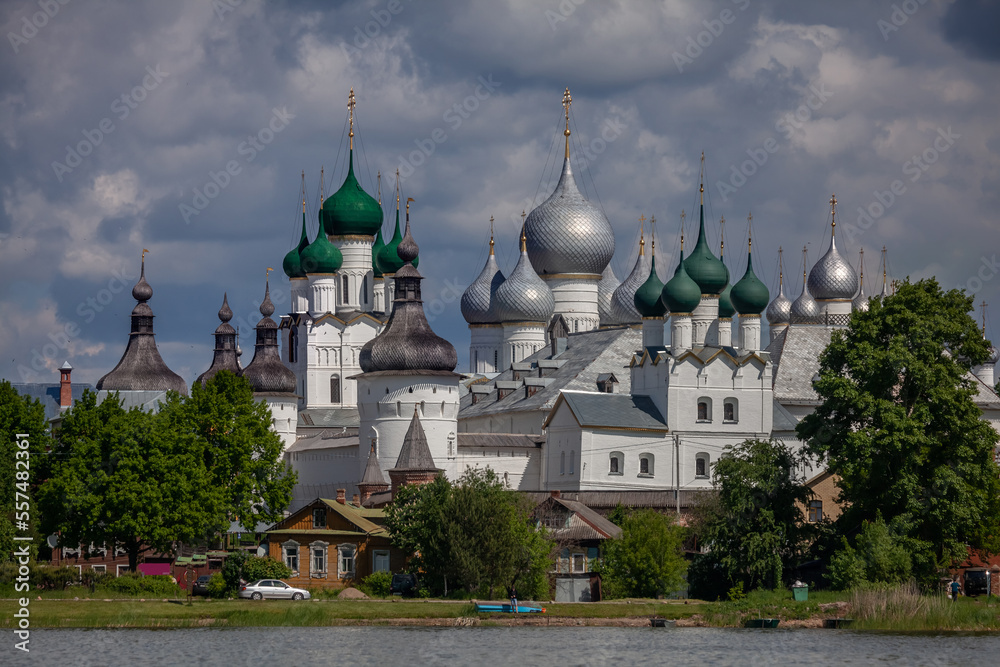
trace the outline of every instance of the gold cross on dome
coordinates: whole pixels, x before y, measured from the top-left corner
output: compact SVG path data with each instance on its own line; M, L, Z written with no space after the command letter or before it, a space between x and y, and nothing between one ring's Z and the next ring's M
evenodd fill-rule
M349 132L350 144L350 148L353 149L353 138L354 134L353 129L353 121L354 109L356 105L355 96L353 86L350 90L348 103L349 113L349 122L350 128Z

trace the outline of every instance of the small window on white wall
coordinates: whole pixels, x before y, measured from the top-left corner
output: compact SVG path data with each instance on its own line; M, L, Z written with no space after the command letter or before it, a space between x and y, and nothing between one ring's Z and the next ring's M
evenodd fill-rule
M738 422L739 417L738 410L738 401L734 398L727 398L724 402L724 421L734 423Z
M609 460L609 475L619 475L623 474L623 470L624 456L622 452L611 452Z
M706 453L700 453L696 455L696 467L695 474L696 478L700 478L704 479L709 477L709 470L710 456Z
M642 453L639 458L639 476L644 476L652 477L654 474L654 455L650 453Z
M697 422L712 422L712 402L710 398L706 397L700 397L697 402Z

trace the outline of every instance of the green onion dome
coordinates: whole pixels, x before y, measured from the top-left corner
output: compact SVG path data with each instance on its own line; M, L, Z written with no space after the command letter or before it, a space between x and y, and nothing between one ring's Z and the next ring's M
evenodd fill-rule
M755 274L752 267L752 257L748 250L748 262L745 274L733 287L730 294L730 298L734 307L741 315L760 314L767 306L770 299L768 290Z
M382 272L379 267L378 262L378 253L386 246L382 236L381 227L377 233L375 241L372 247L372 262L373 272L375 277L382 277Z
M301 269L304 274L325 274L334 273L342 266L343 258L340 250L330 242L325 232L321 228L316 239L311 243L300 253Z
M731 294L732 286L728 282L725 288L719 295L718 317L723 318L732 318L736 311L731 300Z
M303 212L301 239L296 247L289 251L284 258L282 267L285 274L290 278L304 277L306 273L302 270L300 253L310 245L307 236L306 227L305 212Z
M674 275L663 288L661 294L661 300L670 312L674 314L689 314L700 304L702 291L698 284L690 277L687 271L682 251L679 265Z
M661 295L664 285L657 275L654 255L651 259L649 274L646 280L636 291L634 297L634 304L641 316L650 318L663 317L666 312L666 306L661 299Z
M398 250L399 245L403 238L400 228L399 213L399 209L397 204L395 229L393 237L384 246L379 252L377 259L378 267L381 273L391 275L396 273L406 263L399 257ZM419 266L419 259L417 256L412 262L415 268Z
M323 227L327 234L336 236L349 235L375 235L382 225L383 213L377 200L364 191L356 179L353 168L353 150L350 150L349 169L346 179L339 190L323 202L321 220Z
M712 253L708 246L705 230L704 213L704 208L702 204L700 212L700 226L698 239L695 247L691 254L685 261L685 269L690 278L698 285L701 294L721 294L729 283L729 273L724 263Z

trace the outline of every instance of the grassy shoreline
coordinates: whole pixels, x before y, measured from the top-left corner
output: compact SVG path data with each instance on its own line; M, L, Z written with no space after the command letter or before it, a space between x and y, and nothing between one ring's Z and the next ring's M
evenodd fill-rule
M854 629L904 631L1000 631L1000 601L963 599L954 604L941 598L923 596L917 603L877 595L859 599L857 594L820 592L811 594L808 601L794 602L786 591L756 592L738 602L724 602L631 600L595 603L542 603L548 611L543 615L477 614L472 602L435 600L316 600L305 602L195 599L190 605L185 599L89 598L32 598L29 607L32 628L186 628L209 627L321 627L342 625L469 626L648 626L650 617L673 619L680 626L741 627L747 618L774 617L782 619L781 627L821 627L824 618L855 617ZM13 628L16 599L0 599L0 628Z

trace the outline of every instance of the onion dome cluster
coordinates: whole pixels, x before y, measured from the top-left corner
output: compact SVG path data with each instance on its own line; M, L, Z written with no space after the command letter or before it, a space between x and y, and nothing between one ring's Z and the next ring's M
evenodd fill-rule
M301 254L310 244L307 236L305 211L303 211L302 227L300 240L297 246L288 252L285 256L282 264L283 272L290 278L296 278L305 277L306 273L302 267Z
M377 200L363 190L355 176L353 166L353 148L349 154L349 167L347 176L340 189L323 202L320 217L321 227L327 234L335 236L354 235L363 235L374 236L380 228L383 220L383 211Z
M504 282L505 278L496 261L493 246L494 242L491 237L488 258L480 274L464 292L460 303L462 315L469 324L484 324L500 322L496 307L496 292L500 285Z
M547 323L552 317L555 306L553 294L547 284L537 276L526 248L526 231L522 231L520 257L509 277L497 288L495 295L496 312L501 322L536 322Z
M560 179L553 193L527 216L524 229L528 254L531 264L539 274L602 274L613 256L615 248L614 234L608 219L600 209L594 206L580 193L573 175L569 157L567 152Z
M401 373L414 372L452 372L457 364L457 352L452 344L435 334L427 321L423 308L420 283L422 278L413 263L420 251L411 234L408 213L405 234L394 248L404 265L394 273L395 293L392 312L384 330L363 347L359 355L359 363L364 373L383 372Z
M316 239L300 252L300 264L301 270L305 275L334 273L339 270L343 263L343 257L341 251L329 241L328 237L321 224ZM322 212L320 218L322 219Z

